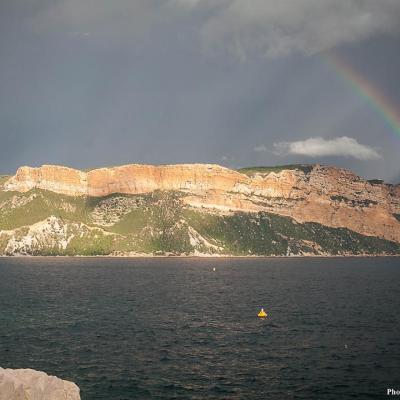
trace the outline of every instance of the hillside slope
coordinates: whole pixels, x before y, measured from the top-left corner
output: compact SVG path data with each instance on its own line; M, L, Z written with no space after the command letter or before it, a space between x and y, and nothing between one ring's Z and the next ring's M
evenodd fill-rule
M94 170L85 172L57 166L45 166L38 168L21 167L13 177L4 177L0 182L0 255L30 254L37 255L175 254L220 255L305 255L400 254L400 186L386 185L378 181L368 182L346 170L321 166L290 166L282 168L254 168L236 171L213 165L146 166L134 165Z

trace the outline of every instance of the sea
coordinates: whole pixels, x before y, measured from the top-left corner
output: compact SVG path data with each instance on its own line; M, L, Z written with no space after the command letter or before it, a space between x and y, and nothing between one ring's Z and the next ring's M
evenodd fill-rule
M31 368L75 382L80 388L82 400L183 399L261 399L387 399L387 389L400 390L400 258L156 258L31 258L0 258L0 366L4 368ZM269 314L265 320L256 316L262 307Z

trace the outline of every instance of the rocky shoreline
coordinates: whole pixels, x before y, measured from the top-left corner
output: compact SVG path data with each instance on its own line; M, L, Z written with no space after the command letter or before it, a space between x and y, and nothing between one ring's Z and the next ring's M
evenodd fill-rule
M75 383L58 378L54 376L47 375L46 373L29 369L4 369L0 367L0 400L80 400L80 389Z
M91 258L96 259L103 258L107 259L108 258L116 259L120 258L135 259L151 258L164 259L180 258L193 259L202 259L206 258L211 259L215 258L216 259L268 259L287 258L291 259L296 258L355 258L365 258L400 257L400 254L350 254L346 255L340 254L323 255L319 254L314 254L292 255L288 256L282 255L250 255L246 256L234 255L221 255L215 254L193 255L164 255L142 254L131 255L127 254L120 255L73 255L75 256L64 255L0 255L0 258L11 259L17 259L19 258L24 259L28 258L35 259L40 259L42 258L49 259L53 258L58 259L72 259Z

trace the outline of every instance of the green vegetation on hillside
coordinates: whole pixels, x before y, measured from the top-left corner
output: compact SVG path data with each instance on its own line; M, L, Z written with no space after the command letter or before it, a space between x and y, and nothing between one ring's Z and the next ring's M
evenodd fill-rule
M4 184L10 177L11 176L5 175L0 175L0 186Z
M230 216L221 216L202 214L196 211L187 210L186 214L188 221L198 232L206 237L215 239L224 244L227 253L239 255L257 254L258 255L269 254L273 255L309 253L314 254L371 254L388 253L392 254L400 251L400 246L393 242L373 237L364 236L344 228L331 228L315 223L300 224L290 218L261 212L256 214L240 213Z
M366 181L369 182L371 184L383 184L384 182L384 180L378 179L371 179Z
M8 230L36 223L41 221L52 215L60 218L78 222L88 222L88 217L87 210L85 206L85 198L68 196L57 194L52 192L36 189L25 193L9 192L0 191L0 229Z
M99 231L91 231L82 237L79 235L74 236L72 240L69 243L64 253L66 255L81 255L86 256L103 255L107 255L112 253L118 246L118 238L108 235L103 234Z
M263 212L255 213L238 213L227 215L213 213L206 209L193 209L184 205L179 192L157 192L141 195L126 195L118 194L100 198L71 197L40 190L33 190L26 193L0 191L0 254L69 255L99 255L133 253L162 254L191 254L195 253L245 255L350 254L400 254L399 244L378 238L363 236L347 229L336 229L313 223L300 224L291 218ZM31 225L41 222L33 230Z
M365 199L362 200L350 199L344 196L338 195L337 195L329 197L334 201L346 203L354 207L356 206L361 207L368 207L372 205L378 205L377 201Z
M265 174L272 173L270 172L278 173L284 170L298 170L302 171L306 174L310 173L314 167L313 165L304 164L288 164L290 165L272 166L269 167L267 166L251 167L241 168L237 170L239 172L249 176L252 176L258 173Z

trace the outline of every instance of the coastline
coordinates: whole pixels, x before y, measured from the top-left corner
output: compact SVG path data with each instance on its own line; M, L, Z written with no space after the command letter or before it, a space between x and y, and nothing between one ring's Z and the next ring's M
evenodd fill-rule
M77 255L73 256L57 255L46 256L42 255L14 255L10 256L6 255L0 255L0 259L143 259L147 258L166 259L213 259L275 259L316 258L326 259L339 258L395 258L400 257L400 254L388 255L390 254L381 254L373 255L369 254L339 255L295 255L291 256L281 255L256 255L248 256L226 255L156 255L146 254L142 255L136 254L138 255L122 255L118 256L106 255L99 255L93 256Z

